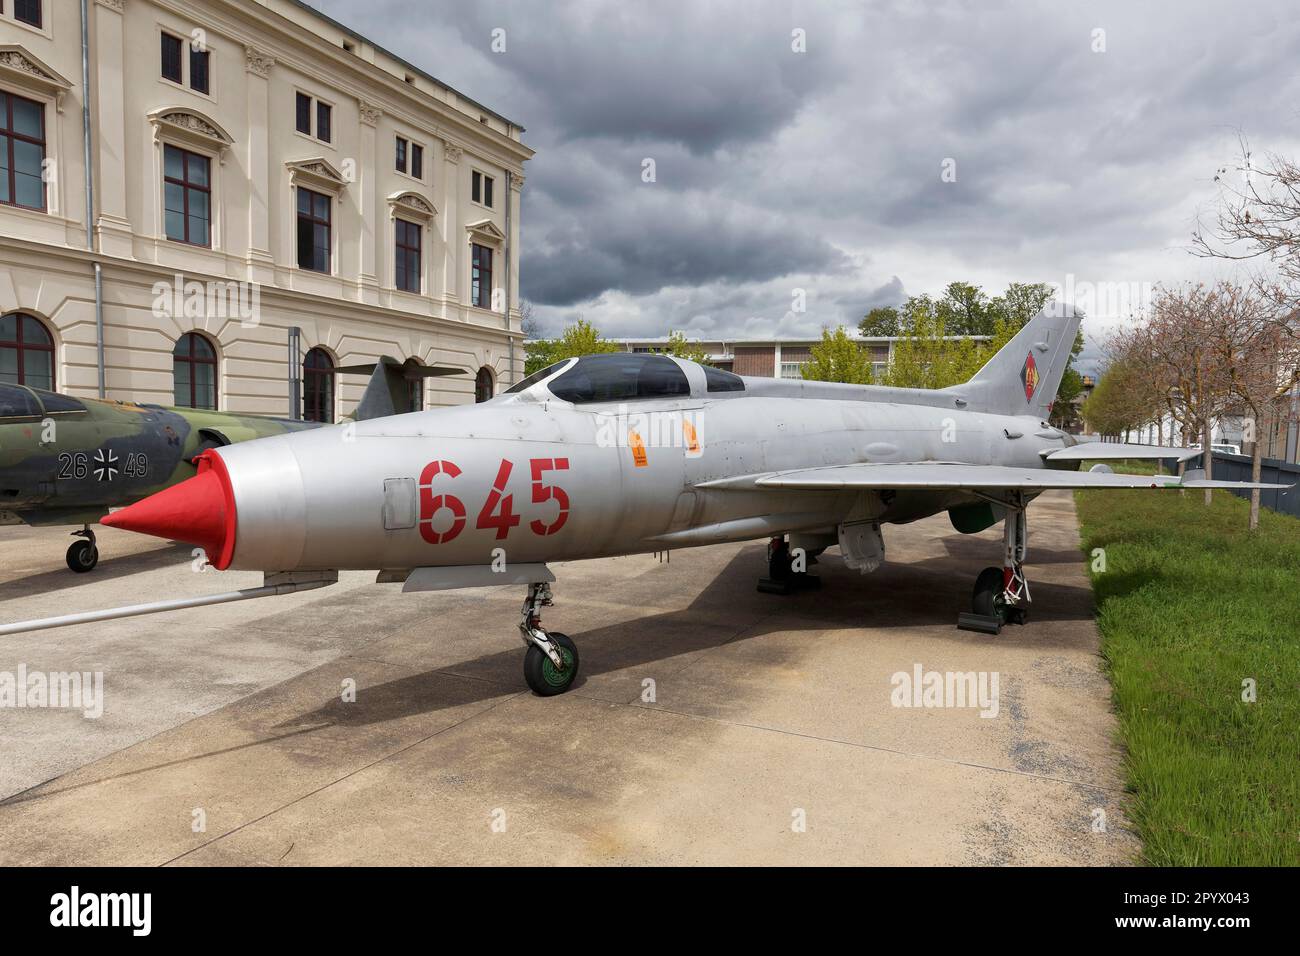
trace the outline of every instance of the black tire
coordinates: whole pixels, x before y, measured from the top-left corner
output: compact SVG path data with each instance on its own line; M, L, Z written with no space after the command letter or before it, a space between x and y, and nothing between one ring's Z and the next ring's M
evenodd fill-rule
M793 574L791 566L791 558L789 546L786 540L782 539L778 542L769 542L768 549L769 579L777 581L783 581L789 579Z
M98 554L97 547L88 540L80 540L70 545L66 554L66 561L69 568L76 573L87 573L96 567L98 560Z
M981 571L974 585L972 600L972 609L975 614L996 618L1001 622L1005 622L1006 610L1004 595L1004 577L1002 568L990 566Z
M532 644L527 648L524 663L524 676L529 687L536 695L545 697L558 695L570 689L577 675L579 667L579 655L576 646L568 636L559 632L547 632L550 639L559 647L560 653L566 664L563 672L557 670L549 657L538 647Z

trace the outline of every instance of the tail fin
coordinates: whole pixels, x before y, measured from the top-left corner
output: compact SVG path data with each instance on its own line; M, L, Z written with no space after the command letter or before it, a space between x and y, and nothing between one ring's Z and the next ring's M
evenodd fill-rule
M1046 420L1069 361L1081 319L1071 306L1053 301L1035 316L966 383L943 390L965 400L969 410L1012 415L1032 415Z
M363 421L413 411L409 397L410 393L409 383L425 378L464 374L462 369L451 367L426 365L412 358L403 363L389 356L381 356L378 362L371 364L337 367L335 373L370 374L370 379L354 414L355 421Z

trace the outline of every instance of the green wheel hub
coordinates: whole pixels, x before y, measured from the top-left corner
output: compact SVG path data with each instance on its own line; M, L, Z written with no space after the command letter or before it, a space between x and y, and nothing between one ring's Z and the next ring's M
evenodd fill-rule
M572 670L574 657L572 652L569 648L559 645L558 649L564 665L564 671L558 670L549 656L545 657L542 664L542 671L543 679L552 687L562 687L572 679Z

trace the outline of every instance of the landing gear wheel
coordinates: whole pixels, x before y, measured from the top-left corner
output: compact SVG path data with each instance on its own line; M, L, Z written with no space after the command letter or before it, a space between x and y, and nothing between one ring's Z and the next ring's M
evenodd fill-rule
M776 581L784 581L790 578L794 573L791 566L791 556L788 543L784 537L770 539L768 544L767 553L769 568L769 579Z
M990 566L981 571L974 585L972 601L972 609L975 614L997 619L1001 623L1006 623L1007 609L1005 594L1004 574L1002 568Z
M563 670L558 669L548 655L534 644L527 648L524 663L525 680L532 691L539 696L553 696L566 692L572 685L579 669L579 655L575 644L566 634L551 631L546 634L556 646L564 663Z
M92 542L87 540L80 540L70 545L66 553L66 561L69 568L73 571L79 573L87 573L96 567L99 557L96 545Z

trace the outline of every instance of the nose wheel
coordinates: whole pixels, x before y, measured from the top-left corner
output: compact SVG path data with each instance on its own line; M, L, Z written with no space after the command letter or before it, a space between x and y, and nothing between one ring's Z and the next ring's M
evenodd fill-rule
M96 567L99 557L94 532L87 526L81 530L72 532L72 536L82 538L68 547L66 554L66 563L71 570L77 573L87 573Z
M565 692L571 687L577 675L580 661L577 647L567 635L559 632L549 632L541 626L541 609L554 603L548 583L535 583L530 585L523 604L520 631L527 648L524 660L524 678L530 689L539 696L554 696Z
M764 593L789 594L797 590L815 590L820 588L822 579L807 572L807 564L816 562L816 555L805 552L793 553L784 534L770 539L767 550L768 568L768 577L759 580L757 590Z

